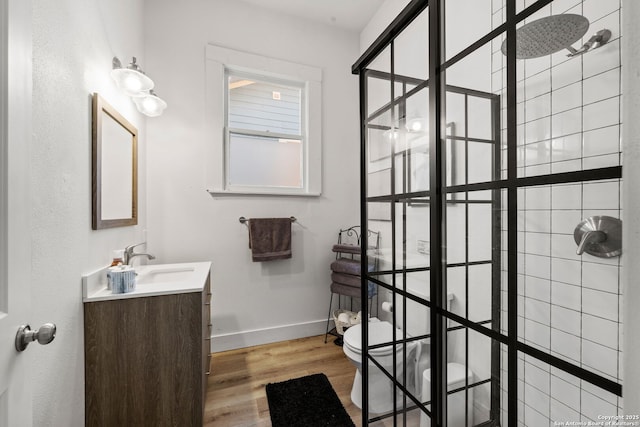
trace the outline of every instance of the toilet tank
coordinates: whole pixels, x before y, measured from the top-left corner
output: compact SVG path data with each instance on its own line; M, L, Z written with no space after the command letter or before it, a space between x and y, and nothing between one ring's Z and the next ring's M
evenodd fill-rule
M409 298L406 299L406 328L403 322L405 308L402 295L396 295L396 300L394 304L394 310L396 313L396 319L397 323L401 329L406 329L408 335L413 337L428 334L430 333L430 308L418 302L414 301ZM408 292L412 295L429 301L428 292L423 292L425 283L414 283L408 282ZM451 311L451 303L454 297L452 293L447 294L447 310Z
M430 333L430 308L408 298L406 298L406 316L407 320L406 331L409 336L418 336ZM430 275L429 271L406 273L406 283L404 283L402 274L397 274L395 286L400 289L406 289L410 294L428 301L430 290ZM402 295L397 295L394 302L389 291L380 291L380 305L383 301L392 302L396 317L396 325L404 330L403 314L405 310ZM420 268L429 266L429 255L418 253L409 253L405 255L406 268ZM391 253L390 249L380 249L378 260L378 269L383 270L392 270ZM392 322L392 313L379 310L378 317L382 320ZM451 305L454 295L448 293L447 310L451 310ZM392 278L384 275L383 280L392 284Z

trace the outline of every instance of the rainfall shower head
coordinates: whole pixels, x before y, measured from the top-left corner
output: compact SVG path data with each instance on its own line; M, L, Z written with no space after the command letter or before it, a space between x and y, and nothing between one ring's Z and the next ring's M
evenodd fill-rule
M516 51L516 58L521 59L537 58L555 53L563 49L568 49L571 53L567 56L573 56L581 54L593 47L598 47L609 40L611 33L607 30L598 31L580 50L574 49L571 45L581 39L589 29L589 20L582 15L572 14L558 14L538 19L523 26L517 30ZM507 41L505 40L502 45L502 53L507 55Z

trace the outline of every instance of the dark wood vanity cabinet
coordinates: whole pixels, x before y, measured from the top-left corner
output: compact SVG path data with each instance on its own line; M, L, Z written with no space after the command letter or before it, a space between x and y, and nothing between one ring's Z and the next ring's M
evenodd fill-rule
M202 426L203 420L207 380L210 369L210 338L211 334L210 313L210 279L200 292L182 293L91 302L84 303L85 329L85 418L87 426L154 426Z

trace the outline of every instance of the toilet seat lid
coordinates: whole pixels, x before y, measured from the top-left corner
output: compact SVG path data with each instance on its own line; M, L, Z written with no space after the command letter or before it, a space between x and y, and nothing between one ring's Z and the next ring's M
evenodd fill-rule
M368 322L368 344L371 346L391 342L393 338L393 326L388 321L382 321L378 322ZM362 326L359 324L348 328L343 337L343 342L353 351L360 353L362 352L361 346L362 340ZM371 349L368 352L373 355L383 355L391 353L394 347L390 345L381 348ZM396 327L396 338L402 337L402 330Z

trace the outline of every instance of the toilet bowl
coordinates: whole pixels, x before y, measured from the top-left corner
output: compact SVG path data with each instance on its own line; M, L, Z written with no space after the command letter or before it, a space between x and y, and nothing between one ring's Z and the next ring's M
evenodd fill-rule
M383 319L371 319L368 324L368 347L392 341L393 325L389 320L395 317L396 339L401 338L405 332L407 337L418 337L430 334L430 311L429 306L399 294L391 294L380 314ZM423 378L423 372L430 367L430 338L407 342L407 354L402 354L403 345L396 345L396 378L406 378L405 388L417 399L421 399ZM385 413L393 410L394 387L388 377L373 362L368 363L368 408L371 413ZM357 368L351 393L351 400L357 407L362 408L362 330L359 324L348 329L343 336L343 352ZM409 294L429 301L429 279L418 273L406 278L406 289ZM372 349L367 352L389 373L393 373L393 345ZM406 261L414 267L421 267L428 264L428 260L420 255ZM388 258L380 258L380 269L392 269L393 265ZM451 305L455 298L454 293L447 293L447 310L451 310ZM403 397L399 395L398 404L402 405ZM390 315L392 310L396 316ZM403 364L403 356L407 362Z
M387 376L373 362L369 361L368 368L368 407L370 413L385 413L393 410L393 400L394 386ZM362 330L361 325L355 325L347 330L343 337L343 352L356 367L356 371L351 393L351 400L357 407L362 408L362 376L361 372L362 362L362 352L361 348L362 336ZM392 341L393 337L393 326L388 322L375 319L368 322L368 339L369 347ZM380 348L369 349L368 353L389 373L393 373L394 348L391 344ZM396 345L396 378L403 378L403 345ZM411 360L416 347L414 343L408 343L406 347L406 359ZM402 337L402 330L396 328L396 338Z
M474 391L471 387L467 393L466 399L467 405L468 421L465 426L465 390L447 396L447 427L468 427L473 426L473 395ZM464 365L456 363L447 363L447 390L450 391L465 387L465 379L469 385L473 382L473 372L468 368L465 378L465 369ZM423 374L422 389L422 402L430 401L431 393L431 369L426 369ZM420 419L420 427L427 427L431 426L431 422L426 414L422 413ZM427 404L427 409L431 406Z

